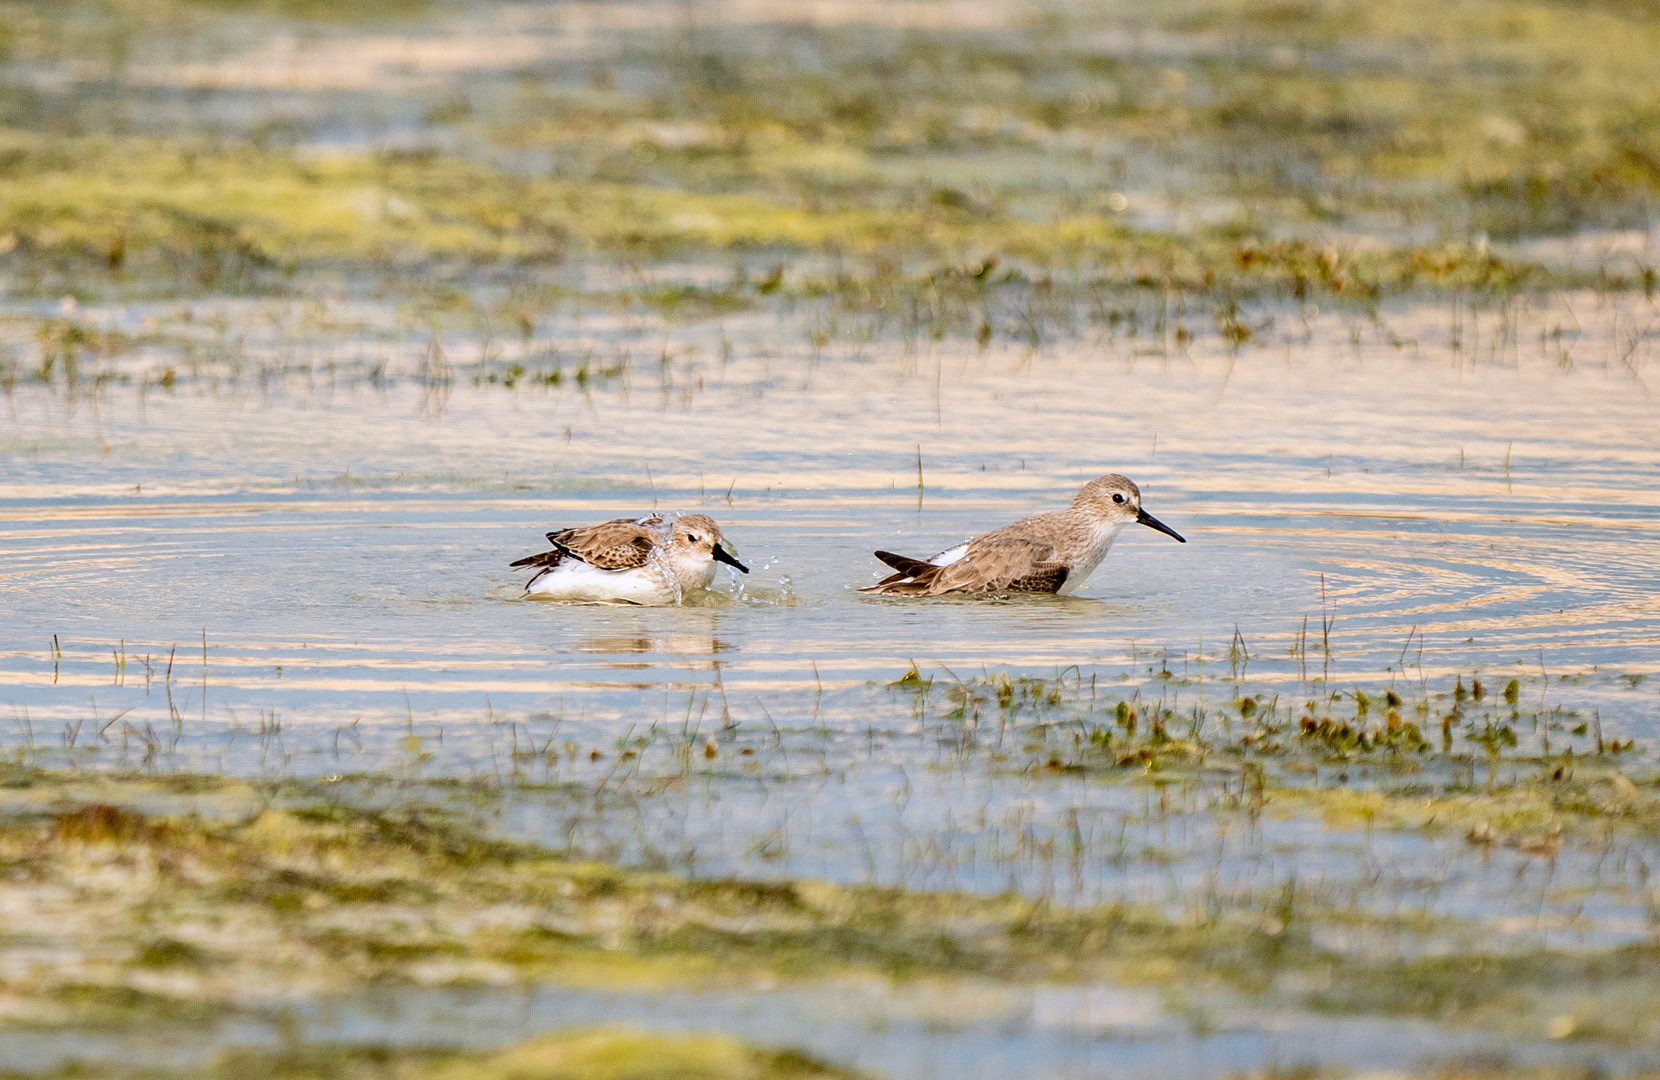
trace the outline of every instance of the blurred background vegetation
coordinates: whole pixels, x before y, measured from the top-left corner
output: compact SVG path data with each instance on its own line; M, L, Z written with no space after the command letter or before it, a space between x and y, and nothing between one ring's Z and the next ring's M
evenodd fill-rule
M1207 295L1225 306L1249 297L1328 297L1366 305L1400 292L1455 289L1490 294L1566 286L1653 290L1660 161L1660 4L1652 0L1205 0L1007 5L911 0L796 6L764 3L506 4L452 0L7 0L0 8L0 273L12 296L303 289L316 271L356 289L599 262L702 260L731 269L706 305L851 289L868 300L889 284L952 293L1059 280Z

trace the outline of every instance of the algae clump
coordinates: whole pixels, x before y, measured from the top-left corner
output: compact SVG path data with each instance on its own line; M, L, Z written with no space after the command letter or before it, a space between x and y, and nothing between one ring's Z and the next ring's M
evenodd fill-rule
M727 1037L711 1035L669 1037L618 1028L543 1036L489 1057L451 1064L429 1073L430 1080L808 1080L853 1077L853 1073L829 1067L795 1051L771 1051L754 1048Z

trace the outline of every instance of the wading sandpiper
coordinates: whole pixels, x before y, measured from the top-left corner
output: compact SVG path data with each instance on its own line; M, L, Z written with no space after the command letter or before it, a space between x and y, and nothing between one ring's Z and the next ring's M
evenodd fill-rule
M1046 593L1066 595L1082 585L1099 564L1122 529L1131 522L1147 526L1185 543L1184 538L1141 508L1139 488L1126 477L1114 474L1097 478L1084 485L1067 509L1034 516L976 537L924 561L881 550L874 555L897 572L861 592L908 596L935 596L951 593Z
M526 585L526 595L542 599L588 602L620 602L644 605L678 604L687 590L708 588L721 561L747 574L749 570L723 546L720 528L704 514L653 515L636 518L623 518L589 526L546 533L553 550L512 562L510 566L538 568Z

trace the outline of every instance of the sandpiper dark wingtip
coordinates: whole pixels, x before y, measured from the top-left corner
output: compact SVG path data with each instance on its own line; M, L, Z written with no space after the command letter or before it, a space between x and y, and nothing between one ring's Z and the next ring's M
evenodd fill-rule
M896 571L872 585L859 589L861 593L896 595L925 595L942 567L929 562L882 550L874 551L875 557Z
M933 563L882 550L876 550L873 555L878 559L893 569L907 575L913 575L925 572L934 567Z

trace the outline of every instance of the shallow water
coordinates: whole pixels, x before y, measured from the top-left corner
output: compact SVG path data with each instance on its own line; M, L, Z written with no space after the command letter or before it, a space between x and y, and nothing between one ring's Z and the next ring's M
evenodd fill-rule
M1064 679L1079 696L1143 694L1188 710L1252 691L1295 698L1314 686L1399 684L1445 692L1456 676L1520 680L1530 705L1596 712L1605 736L1652 745L1660 715L1660 410L1650 396L1653 307L1576 295L1485 316L1431 306L1384 312L1383 324L1291 311L1238 355L1202 338L1182 348L1103 333L1035 349L907 342L855 327L817 348L807 341L811 313L748 315L696 326L560 310L511 341L463 326L434 337L393 304L247 302L76 310L67 319L139 335L133 347L7 391L0 450L0 751L91 768L199 769L261 776L384 773L554 780L503 801L501 829L558 847L699 874L814 877L1091 900L1126 898L1179 911L1199 895L1244 894L1294 880L1367 910L1417 910L1455 920L1436 948L1615 944L1652 936L1644 849L1565 850L1549 859L1503 849L1474 860L1460 838L1342 833L1302 819L1231 829L1197 795L995 768L915 692L887 687L913 664L941 686L990 671ZM874 547L928 555L987 527L1064 503L1085 479L1112 469L1140 482L1147 507L1190 541L1130 529L1079 597L909 603L858 595L881 571ZM711 512L753 572L679 609L566 606L526 601L509 561L541 548L543 531L656 508ZM1196 1075L1249 1067L1317 1034L1293 1025L1281 1043L1257 1030L1192 1039L1187 1057L1151 1055L1148 1075ZM928 1036L925 1029L860 1052L897 1075L929 1075L922 1061L1030 1053L1032 1038ZM14 308L1 329L16 373L38 370L39 320L62 312ZM1058 1076L1128 1059L1089 1038L1054 1052ZM667 735L720 754L691 776L672 758ZM1376 1062L1346 1037L1315 1057L1365 1068ZM850 1061L830 1027L791 1038ZM780 1003L764 997L745 1033L770 1032ZM1343 951L1381 947L1361 939L1321 943ZM968 740L996 752L1003 731Z
M638 720L681 712L678 695L721 678L732 713L751 720L769 693L857 688L919 664L966 674L989 668L1138 670L1151 658L1212 663L1239 628L1258 679L1311 674L1285 658L1303 619L1331 618L1331 679L1388 679L1407 660L1425 673L1652 672L1659 664L1660 410L1647 393L1645 353L1618 365L1611 335L1654 313L1639 300L1618 311L1580 296L1570 348L1547 339L1568 308L1524 312L1503 349L1470 348L1449 350L1445 309L1391 312L1386 332L1334 316L1282 316L1279 341L1234 355L1204 343L1154 356L1145 341L1085 341L1039 350L886 343L811 349L797 320L763 315L692 327L606 317L551 317L523 342L452 332L433 362L428 338L388 306L199 305L184 324L172 310L80 310L72 318L99 327L167 320L137 348L80 374L75 390L20 381L6 396L1 491L6 700L48 721L132 707L134 720L168 716L152 692L171 649L181 712L202 717L202 636L206 634L207 717L274 708L289 725L342 720L460 722L485 706ZM1068 600L909 604L857 595L882 569L868 553L880 545L924 556L1019 515L1063 505L1084 479L1112 469L1139 481L1148 507L1190 538L1185 547L1146 529L1127 531L1082 596ZM656 508L711 511L754 571L728 600L671 611L522 603L511 559L541 548L543 530ZM1655 686L1611 697L1606 722L1650 735ZM12 319L8 335L21 372L34 370L32 319ZM490 380L517 363L528 369L512 390ZM561 385L526 385L557 367ZM118 685L110 649L128 658Z
M446 731L439 768L476 768L483 750L466 732L485 713L562 717L561 739L606 743L628 726L684 720L688 695L718 686L731 720L854 729L894 713L869 687L909 667L964 676L990 669L1139 678L1151 665L1213 676L1237 628L1255 680L1381 680L1608 672L1637 677L1660 668L1660 409L1647 393L1647 340L1616 364L1613 336L1655 314L1644 302L1565 298L1508 316L1505 341L1463 310L1454 351L1447 309L1389 312L1381 329L1337 316L1280 315L1278 339L1235 355L1200 340L1181 353L1105 336L1040 350L883 342L811 348L798 318L766 315L691 326L557 312L524 340L498 341L469 328L435 341L392 305L199 304L74 312L82 325L133 329L140 344L79 373L73 388L20 381L6 396L0 495L0 684L5 706L46 730L80 719L171 726L166 689L199 763L205 724L274 717L291 737L354 722ZM925 556L1018 515L1062 506L1084 479L1114 469L1139 481L1147 506L1192 542L1131 528L1079 597L915 604L858 595L883 569L869 554L880 545ZM656 508L710 511L755 573L723 572L716 597L672 611L525 603L510 560L543 547L542 531ZM1590 678L1572 696L1602 709L1609 736L1653 736L1660 681ZM37 369L36 321L17 313L6 336L19 372ZM1330 619L1330 658L1319 649L1321 619Z

